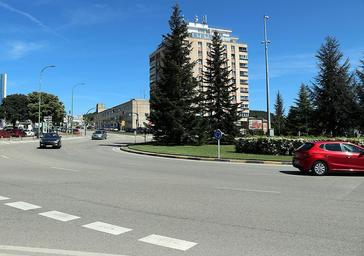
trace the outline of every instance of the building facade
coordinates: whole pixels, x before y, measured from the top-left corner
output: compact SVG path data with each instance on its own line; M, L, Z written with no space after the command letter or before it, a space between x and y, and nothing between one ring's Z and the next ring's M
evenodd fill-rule
M205 67L207 63L208 55L212 41L212 36L215 31L219 33L226 51L226 57L228 61L228 67L232 70L231 75L233 80L236 84L237 90L234 96L234 103L238 103L240 108L241 117L240 122L247 122L249 115L249 93L248 70L248 47L246 43L238 42L238 38L233 36L231 30L208 27L205 17L201 23L199 23L197 18L195 18L195 22L188 22L189 41L192 45L192 50L190 54L191 61L195 61L197 63L194 68L194 76L201 81ZM161 56L162 48L160 47L150 55L150 86L155 85L158 78L158 61Z
M96 128L125 130L134 130L138 128L145 128L148 121L147 118L150 112L149 100L141 99L134 99L129 101L105 110L101 111L97 111L94 117ZM98 105L104 105L99 103Z
M0 74L0 105L5 97L6 99L7 93L7 74Z

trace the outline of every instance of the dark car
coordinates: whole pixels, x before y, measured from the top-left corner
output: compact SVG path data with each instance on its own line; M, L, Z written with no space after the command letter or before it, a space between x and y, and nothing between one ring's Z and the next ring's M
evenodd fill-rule
M61 136L60 136L56 133L44 133L40 140L40 148L45 148L43 147L51 146L56 148L60 148L62 147Z
M302 172L311 173L319 176L324 175L330 172L344 171L355 172L364 172L364 148L351 143L345 142L322 141L318 142L309 142L304 144L295 151L292 163L294 167L298 168Z

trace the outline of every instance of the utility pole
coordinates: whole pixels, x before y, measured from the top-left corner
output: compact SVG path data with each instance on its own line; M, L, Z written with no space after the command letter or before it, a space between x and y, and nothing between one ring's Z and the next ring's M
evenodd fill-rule
M265 50L265 58L266 78L266 92L267 110L267 114L268 130L267 135L270 136L274 136L274 132L271 128L271 124L270 107L270 94L269 75L268 56L268 44L271 42L268 40L267 33L267 21L269 18L269 16L265 15L264 18L264 40L262 43L264 44Z

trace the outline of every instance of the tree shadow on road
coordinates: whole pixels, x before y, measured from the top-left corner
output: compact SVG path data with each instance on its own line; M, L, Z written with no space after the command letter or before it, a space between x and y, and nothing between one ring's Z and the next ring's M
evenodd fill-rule
M99 144L99 146L105 147L109 146L110 147L117 147L126 146L129 144L127 143L102 143L104 144Z
M356 172L337 172L333 173L329 173L325 176L335 176L342 177L340 176L359 177L364 177L364 173ZM313 175L308 173L308 174L303 173L299 171L278 171L281 173L289 175L302 176L313 176Z

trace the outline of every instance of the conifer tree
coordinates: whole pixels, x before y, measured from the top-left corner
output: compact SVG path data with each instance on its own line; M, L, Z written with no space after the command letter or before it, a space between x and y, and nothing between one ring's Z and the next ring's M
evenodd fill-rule
M236 94L237 88L234 80L231 76L231 71L227 64L226 50L223 45L220 35L215 31L212 37L212 43L210 47L203 77L204 110L204 114L207 120L208 133L212 135L214 130L219 129L225 134L223 138L227 141L232 142L239 132L237 124L239 118L238 105L236 102Z
M349 72L350 67L348 58L343 62L343 55L339 48L339 43L334 37L327 37L325 42L321 47L317 54L319 72L315 79L313 90L313 100L315 111L314 124L320 132L326 134L334 136L343 135L347 134L354 125L355 121L356 105L354 94L353 79Z
M151 110L150 117L151 127L155 138L158 142L173 144L194 143L202 141L202 137L199 121L202 117L198 115L198 104L197 81L193 76L193 68L195 63L190 60L191 45L187 39L188 35L187 24L184 20L178 5L174 5L172 13L169 21L170 33L164 36L161 48L161 57L159 62L157 71L158 77L156 84L151 87L150 104Z

